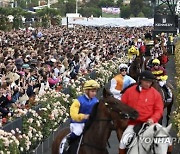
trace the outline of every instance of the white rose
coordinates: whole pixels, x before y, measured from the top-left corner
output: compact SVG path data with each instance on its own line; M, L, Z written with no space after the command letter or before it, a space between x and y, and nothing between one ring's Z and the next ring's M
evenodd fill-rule
M10 144L8 140L7 139L4 143L5 146L8 147L9 147L9 143Z
M28 133L29 138L32 138L32 134L33 133L29 132Z
M22 151L23 153L24 149L23 146L22 148L21 146L20 151Z
M40 127L40 122L38 121L36 121L38 127Z
M10 133L15 134L15 131L13 130L10 131L12 132Z
M4 154L4 152L2 151L0 151L0 154Z

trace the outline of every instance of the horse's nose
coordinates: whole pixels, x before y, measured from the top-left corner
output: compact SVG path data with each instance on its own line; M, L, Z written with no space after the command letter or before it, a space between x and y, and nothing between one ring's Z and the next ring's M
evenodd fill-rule
M134 120L138 118L139 114L137 111L133 111L131 115L131 119L133 119Z

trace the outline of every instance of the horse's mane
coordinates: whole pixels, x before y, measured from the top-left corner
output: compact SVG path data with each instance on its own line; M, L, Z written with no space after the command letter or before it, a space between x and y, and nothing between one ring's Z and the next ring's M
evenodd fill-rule
M127 87L121 91L121 94L125 93L126 90L131 87L135 85L137 85L137 83L133 83L131 84Z
M84 133L89 129L93 121L94 121L97 114L97 111L99 103L96 103L93 108L89 118L85 125L83 132Z

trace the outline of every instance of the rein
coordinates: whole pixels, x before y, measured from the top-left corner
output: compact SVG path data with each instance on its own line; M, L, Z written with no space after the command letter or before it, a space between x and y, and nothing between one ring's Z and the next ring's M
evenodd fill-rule
M106 151L106 149L107 151L106 146L101 148L96 145L90 143L84 142L83 141L81 145L83 146L87 146L95 149L99 151ZM109 107L108 103L105 102L104 104L109 113L114 112L118 113L119 114L120 114L126 118L130 118L128 114L124 114L121 112L114 110L112 109L114 108ZM112 117L110 113L110 118L105 119L101 118L93 120L95 121L100 122L111 122L112 126L114 126L114 122ZM109 142L107 142L109 146L110 148Z
M155 133L154 134L152 139L153 139L152 145L151 143L150 148L148 151L143 145L142 143L142 147L145 152L150 152L152 149L153 153L154 154L159 154L157 153L156 152L155 146L156 146L154 139L157 138L167 138L171 135L167 134L167 136L160 136L156 137L161 129L160 129ZM138 153L139 151L139 143L138 145Z

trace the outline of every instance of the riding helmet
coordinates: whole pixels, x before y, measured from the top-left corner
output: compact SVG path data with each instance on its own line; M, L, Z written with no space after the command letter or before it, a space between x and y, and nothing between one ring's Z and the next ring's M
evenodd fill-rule
M155 77L152 73L151 71L146 70L142 72L139 77L139 80L146 80L151 81L155 79Z
M123 63L119 65L119 70L124 69L128 69L128 65Z
M97 89L101 86L94 80L89 80L87 81L86 81L83 87L84 90Z
M151 62L154 64L160 64L160 63L159 59L155 59Z

